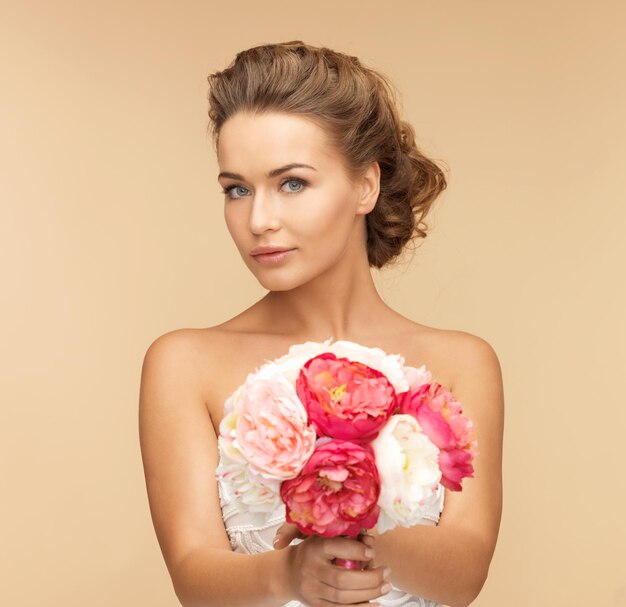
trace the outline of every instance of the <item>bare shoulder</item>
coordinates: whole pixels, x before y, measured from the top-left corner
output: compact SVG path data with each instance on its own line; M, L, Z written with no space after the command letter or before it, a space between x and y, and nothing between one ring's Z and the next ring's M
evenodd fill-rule
M168 360L172 362L178 360L182 363L188 364L199 357L210 355L213 341L210 336L219 335L218 331L211 327L206 329L184 328L169 331L159 336L149 345L143 362L163 361Z
M477 335L468 332L457 330L443 330L441 334L442 349L452 369L452 389L456 388L457 384L465 383L473 379L484 381L488 375L494 381L501 377L501 368L498 356L492 345L485 339Z
M227 344L227 336L218 327L198 328L184 328L172 330L157 337L149 346L144 357L142 372L142 378L148 374L158 373L162 380L169 379L185 384L189 389L195 389L203 398L207 397L206 390L211 384L209 375L225 349Z
M452 391L460 384L477 377L479 373L484 378L485 373L496 379L501 372L498 356L489 342L483 338L465 331L432 327L412 322L409 330L405 330L403 340L406 341L406 334L411 336L410 359L406 363L417 366L423 362L433 373L434 379Z

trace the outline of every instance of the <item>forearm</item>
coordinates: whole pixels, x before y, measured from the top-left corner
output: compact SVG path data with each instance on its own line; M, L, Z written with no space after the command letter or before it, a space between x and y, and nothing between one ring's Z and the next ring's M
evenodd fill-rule
M385 565L391 569L390 581L397 587L408 593L433 600L452 607L463 607L470 604L478 594L486 579L490 558L484 545L475 534L461 529L433 526L417 525L409 528L399 527L377 536L374 566Z
M291 551L289 547L278 551L272 550L256 554L245 554L210 548L200 549L188 555L178 566L172 576L177 597L184 607L255 607L280 607L290 600L287 590L286 575L286 564Z

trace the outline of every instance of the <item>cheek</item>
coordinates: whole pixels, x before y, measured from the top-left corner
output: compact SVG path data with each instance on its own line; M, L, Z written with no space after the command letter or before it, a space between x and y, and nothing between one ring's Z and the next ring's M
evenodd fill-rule
M326 195L317 196L314 200L307 201L306 205L301 206L297 211L297 221L293 220L292 224L304 239L302 243L305 247L308 241L314 242L329 243L332 249L340 248L345 242L353 225L354 219L354 212L349 198L349 194L339 195L334 191L332 196Z
M238 213L236 208L229 206L227 202L224 211L224 219L228 230L234 242L239 246L242 244L242 241L245 237L246 224L245 223L245 217L242 217L240 212Z

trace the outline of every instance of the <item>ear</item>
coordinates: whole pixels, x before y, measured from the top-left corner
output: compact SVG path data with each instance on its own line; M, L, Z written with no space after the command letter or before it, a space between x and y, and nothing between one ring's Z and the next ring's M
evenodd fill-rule
M373 210L378 199L380 190L380 167L377 161L373 161L360 179L361 189L361 196L358 203L358 214L367 214Z

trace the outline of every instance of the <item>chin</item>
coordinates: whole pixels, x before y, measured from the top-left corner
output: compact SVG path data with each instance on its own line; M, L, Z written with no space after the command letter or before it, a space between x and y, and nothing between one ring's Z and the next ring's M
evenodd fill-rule
M269 291L288 291L299 287L315 279L319 272L315 272L315 268L309 268L309 272L305 273L295 271L295 268L276 268L263 271L256 269L255 276L260 285Z
M288 277L282 276L284 277L273 276L275 277L261 276L256 275L256 277L260 285L268 291L289 291L303 284L302 281L298 281Z

